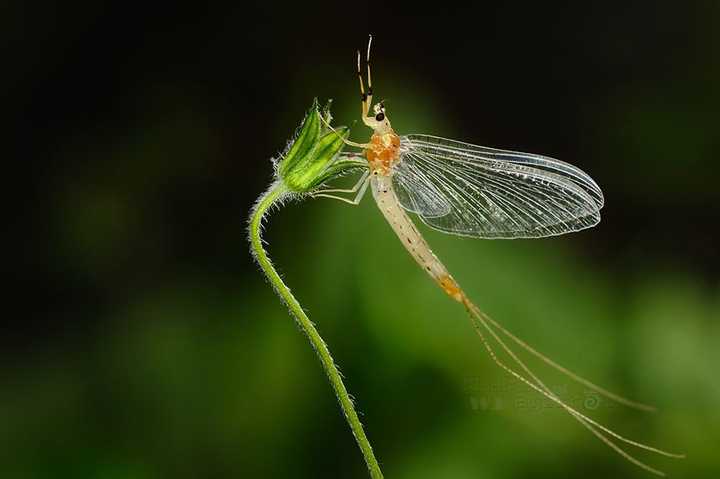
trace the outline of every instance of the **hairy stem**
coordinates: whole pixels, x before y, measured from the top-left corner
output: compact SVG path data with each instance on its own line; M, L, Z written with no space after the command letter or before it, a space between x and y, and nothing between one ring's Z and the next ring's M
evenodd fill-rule
M294 297L277 272L263 247L261 234L263 219L271 207L288 195L288 190L281 181L277 181L260 197L251 214L249 229L252 253L276 292L287 306L302 330L307 336L318 356L325 372L332 386L348 423L362 452L370 474L373 479L384 478L379 465L341 377L327 346L313 324L303 310L301 305Z

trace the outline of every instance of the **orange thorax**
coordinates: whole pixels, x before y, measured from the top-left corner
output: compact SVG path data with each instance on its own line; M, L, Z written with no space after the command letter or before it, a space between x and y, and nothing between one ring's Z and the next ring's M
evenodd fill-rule
M391 167L397 160L399 156L400 139L398 135L392 132L381 134L374 133L370 140L370 146L365 151L366 156L372 171L378 170L384 174L389 173Z

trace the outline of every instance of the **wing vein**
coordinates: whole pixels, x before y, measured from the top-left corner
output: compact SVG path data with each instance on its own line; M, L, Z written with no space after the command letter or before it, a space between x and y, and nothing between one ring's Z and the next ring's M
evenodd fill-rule
M424 135L411 135L401 138L401 158L393 168L394 182L401 205L407 210L417 214L428 226L448 233L489 238L518 238L551 236L584 229L597 224L603 201L602 192L588 175L574 166L543 156L487 148Z

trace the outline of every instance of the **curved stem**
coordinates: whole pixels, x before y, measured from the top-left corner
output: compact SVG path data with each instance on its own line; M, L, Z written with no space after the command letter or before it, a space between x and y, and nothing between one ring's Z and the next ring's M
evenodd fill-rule
M337 368L327 346L312 323L303 310L300 304L291 293L275 269L263 247L261 234L263 218L271 207L288 195L288 191L286 187L281 181L277 181L260 197L251 214L249 229L252 252L264 273L277 293L285 303L315 350L338 399L343 412L361 450L371 477L375 479L381 479L383 476L370 444Z

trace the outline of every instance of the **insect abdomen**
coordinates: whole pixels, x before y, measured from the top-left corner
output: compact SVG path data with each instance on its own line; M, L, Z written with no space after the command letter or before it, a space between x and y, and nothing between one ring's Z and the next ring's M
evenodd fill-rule
M372 178L371 184L374 197L379 208L404 246L416 261L436 282L449 296L458 301L462 301L464 296L461 289L441 262L434 254L400 205L393 189L391 176L379 175Z

